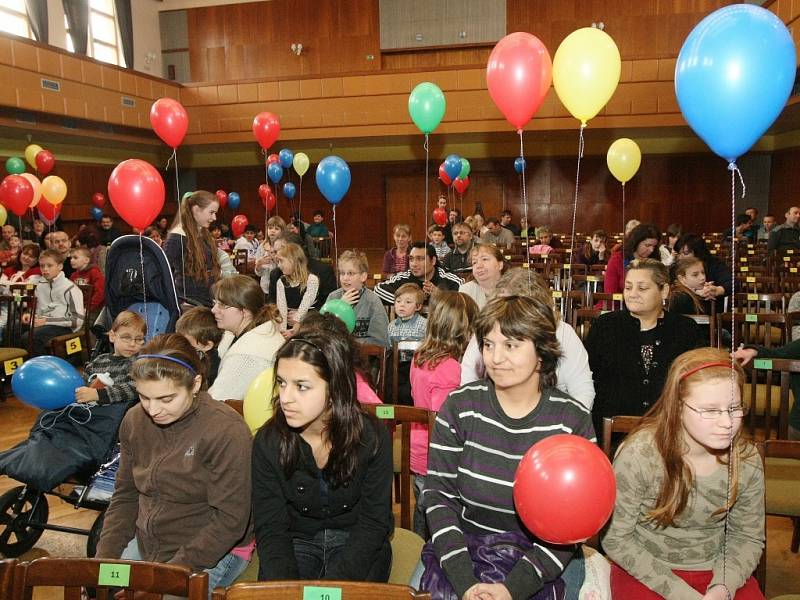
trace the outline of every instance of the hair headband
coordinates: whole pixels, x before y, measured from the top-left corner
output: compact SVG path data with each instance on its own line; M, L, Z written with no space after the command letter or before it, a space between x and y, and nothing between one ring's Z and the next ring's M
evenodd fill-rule
M316 344L308 339L296 337L293 337L288 341L293 342L298 342L307 344L312 346L318 350L318 351L324 355L324 353L320 347Z
M168 355L160 354L142 354L137 357L136 360L151 358L158 359L162 359L170 361L180 365L184 367L190 371L192 375L196 375L196 371L191 365L184 361L174 357Z
M726 367L731 369L735 369L730 362L717 361L715 362L704 363L684 373L680 376L679 381L683 381L684 380L691 375L701 370L712 367Z

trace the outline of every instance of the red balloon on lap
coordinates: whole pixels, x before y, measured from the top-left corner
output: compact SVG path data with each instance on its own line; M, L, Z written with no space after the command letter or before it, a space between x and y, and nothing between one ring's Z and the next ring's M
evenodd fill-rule
M616 487L613 469L607 457L597 445L580 436L561 434L543 439L528 450L519 464L515 478L513 495L518 515L527 528L541 540L556 544L571 544L584 541L598 532L605 524L613 512L616 494Z

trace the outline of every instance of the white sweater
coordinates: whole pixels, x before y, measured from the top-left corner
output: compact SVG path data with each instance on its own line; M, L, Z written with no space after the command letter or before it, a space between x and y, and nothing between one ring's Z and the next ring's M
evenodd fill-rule
M208 393L216 400L243 399L251 382L264 370L273 366L276 353L285 340L273 322L268 321L247 332L233 344L234 334L230 332L225 332L218 348L220 363L217 378Z
M591 370L589 366L588 355L582 342L571 326L559 319L556 331L556 337L561 347L562 355L558 362L556 371L557 381L557 388L567 393L573 398L591 410L593 406L595 394ZM476 338L473 334L461 362L461 385L481 379L485 376L485 367Z

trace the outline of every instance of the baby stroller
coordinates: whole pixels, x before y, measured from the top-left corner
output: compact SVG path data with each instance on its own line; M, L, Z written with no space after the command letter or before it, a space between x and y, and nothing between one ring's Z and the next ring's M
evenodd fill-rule
M70 408L54 423L43 423L53 412L40 413L28 439L10 450L0 452L0 472L25 484L11 489L0 497L0 553L8 557L17 557L33 547L45 529L88 536L87 556L93 556L109 502L117 460L117 429L129 406L112 404L91 408L91 419L86 420L84 409ZM92 328L97 340L91 358L111 350L107 335L116 316L125 309L140 313L148 324L148 339L161 333L173 332L180 310L171 271L163 250L152 239L127 234L115 240L107 254L106 267L106 305ZM47 496L55 496L78 508L89 508L100 513L89 530L47 523L49 511Z

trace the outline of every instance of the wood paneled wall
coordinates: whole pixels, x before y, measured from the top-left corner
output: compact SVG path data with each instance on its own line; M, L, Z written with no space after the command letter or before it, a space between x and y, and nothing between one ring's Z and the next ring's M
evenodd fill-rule
M800 189L800 171L797 167L800 160L800 148L774 153L772 157L772 171L769 204L770 213L776 217L778 223L784 222L784 215L787 209L792 206L800 206L800 197L798 197L798 189Z

